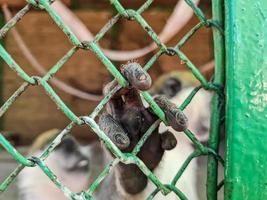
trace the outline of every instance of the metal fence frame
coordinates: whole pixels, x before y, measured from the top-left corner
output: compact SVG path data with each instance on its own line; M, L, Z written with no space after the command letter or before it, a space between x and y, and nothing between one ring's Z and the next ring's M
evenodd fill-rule
M266 154L267 150L267 125L266 121L267 117L267 55L266 51L267 41L267 0L225 0L225 19L226 69L226 157L225 172L225 199L229 200L233 199L238 200L248 199L257 200L267 199L267 158Z
M218 155L219 135L224 104L224 52L223 19L223 0L212 0L213 14L213 19L207 19L202 11L196 6L192 0L185 0L192 9L200 21L197 25L192 28L174 47L166 47L165 44L161 43L157 35L141 15L151 4L154 0L147 0L138 10L126 9L120 4L119 0L110 0L111 4L118 12L101 30L95 37L93 41L79 41L75 35L63 22L60 17L53 9L50 5L55 1L51 0L27 0L28 4L15 15L0 31L0 38L3 38L10 29L15 26L20 19L32 9L38 9L45 10L68 38L73 46L49 71L44 77L34 76L29 76L16 62L1 44L0 47L0 55L10 68L15 71L24 82L17 90L4 104L0 110L0 118L16 100L28 87L37 86L42 87L54 102L59 109L70 119L70 123L54 140L38 158L33 157L27 158L23 156L0 134L0 143L6 150L20 165L0 184L0 193L4 192L24 167L39 167L69 199L92 199L93 194L105 177L109 174L110 170L120 162L127 164L136 164L148 178L151 181L155 184L157 188L147 199L152 199L160 191L165 195L173 191L180 199L188 199L175 185L192 159L204 155L208 155L207 199L217 199L217 191L224 183L217 184L217 178L218 162L224 165L223 159ZM107 58L98 46L98 42L113 25L121 18L128 20L134 20L143 28L159 48L158 52L143 66L145 70L149 70L161 55L177 56L184 62L186 66L200 83L179 107L182 112L190 103L196 93L202 88L206 90L214 91L210 138L208 147L202 145L191 131L187 129L183 132L195 145L195 150L186 160L173 179L171 183L163 184L145 165L136 155L148 137L159 124L162 120L167 125L164 113L156 103L148 92L141 92L141 94L159 118L147 131L131 153L124 153L119 150L99 127L95 120L96 117L101 111L112 96L122 87L126 87L129 83L118 70L116 66ZM94 131L99 138L114 155L115 159L105 167L103 171L89 187L89 189L80 193L75 193L71 191L60 182L52 171L48 168L44 162L49 155L62 140L71 130L76 125L83 125L85 124ZM55 92L48 82L78 50L89 50L96 54L107 69L114 77L119 84L103 98L92 113L87 116L76 116ZM180 49L201 27L213 28L215 60L215 69L214 80L211 82L207 81L194 65Z

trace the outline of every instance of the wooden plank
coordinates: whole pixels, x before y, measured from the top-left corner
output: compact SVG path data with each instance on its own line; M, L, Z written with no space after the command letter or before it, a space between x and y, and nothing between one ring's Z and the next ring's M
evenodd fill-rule
M76 8L86 8L97 9L95 8L102 9L108 9L112 8L110 1L104 0L75 0L74 2L73 0L73 5L77 7ZM155 1L151 4L150 8L159 8L157 7L171 9L177 4L178 0L153 0ZM143 0L136 0L132 1L126 0L120 0L121 5L126 8L136 9L140 7L145 1ZM210 1L201 1L201 6L208 7L210 7L211 3Z
M19 8L25 6L27 2L24 0L0 0L0 5L2 5L6 4L10 7L14 7ZM72 4L71 3L71 0L63 0L61 1L68 5Z
M75 2L81 6L92 6L99 7L101 6L106 7L110 7L110 2L105 0L77 0L77 2ZM142 0L137 0L133 1L125 0L120 0L120 3L127 8L131 7L131 8L135 7L139 7L145 2ZM177 2L177 0L167 0L169 1L163 0L155 0L155 2L153 2L152 6L174 6Z

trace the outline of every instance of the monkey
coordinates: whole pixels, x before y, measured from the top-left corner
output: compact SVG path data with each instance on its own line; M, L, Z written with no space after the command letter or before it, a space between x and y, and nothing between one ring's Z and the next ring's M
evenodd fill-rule
M156 95L163 95L170 99L170 101L174 103L178 108L185 99L191 93L194 88L199 86L199 83L195 77L190 72L186 71L173 71L163 75L155 82L150 90L150 93L155 96ZM211 101L212 93L208 91L201 89L197 93L190 104L187 107L184 112L186 116L190 116L190 120L189 127L192 132L197 134L198 139L202 141L207 140L209 129L209 122L211 110Z
M140 66L132 62L122 68L122 72L130 83L130 86L123 88L116 94L112 97L106 108L107 112L102 114L99 119L101 128L106 132L114 143L124 152L131 152L139 140L147 130L157 119L156 115L148 108L144 107L140 98L139 90L148 90L151 84L150 76L142 71ZM103 149L98 151L98 156L106 158L97 164L89 160L97 156L92 156L96 148L87 149L87 154L90 154L90 159L84 156L84 153L78 143L71 137L66 137L61 143L47 159L46 163L57 176L59 180L71 190L75 192L79 192L87 188L96 168L100 169L104 167L112 157L110 153ZM103 192L97 192L95 196L95 200L106 199L126 199L135 198L145 190L148 181L147 178L137 166L132 164L128 165L120 163L111 175L104 181L103 185L108 184L107 188L109 188L110 194L106 188ZM36 199L45 200L52 199L63 200L67 199L63 194L48 178L37 166L33 168L25 168L18 177L18 183L21 200L31 200ZM162 157L165 150L170 150L175 147L177 142L173 136L167 132L159 135L157 130L155 130L137 156L144 162L151 171L156 168ZM29 154L32 156L39 156L45 148L55 137L59 132L59 130L52 130L42 134L33 145ZM105 90L111 90L114 82L105 86ZM115 130L113 126L105 126L105 122L109 125L117 125ZM107 127L111 127L111 131L105 130ZM114 190L111 190L113 184Z
M154 96L157 95L163 95L170 99L177 95L180 91L190 87L193 87L198 85L198 81L193 76L190 72L186 71L180 71L176 70L164 74L157 78L150 89L149 90L150 94Z
M120 90L113 96L98 120L99 125L119 149L123 152L131 152L138 141L151 124L158 118L149 107L144 105L144 101L140 97L140 91L145 90L149 90L152 95L157 97L158 94L163 95L178 107L197 84L192 80L184 80L190 78L188 74L180 76L180 72L171 73L171 75L167 75L154 83L157 87L151 86L151 81L149 75L143 72L135 62L132 67L131 65L124 66L121 71L130 83L129 86ZM137 155L159 179L163 183L169 184L187 157L194 149L192 143L179 131L171 127L161 123L141 149L140 153ZM86 152L82 151L78 143L74 141L82 155L86 155L86 160L88 163L88 168L84 171L81 162L79 154L68 153L68 157L77 156L75 163L69 165L69 160L64 159L63 146L59 146L47 161L48 167L49 165L61 181L72 190L78 192L84 189L88 188L88 186L114 157L103 145L90 145ZM144 200L155 189L155 185L148 180L138 167L132 164L128 165L120 163L103 181L98 189L93 195L96 200L132 199L139 200ZM19 176L19 186L22 200L31 200L35 199L46 200L50 199L65 200L67 199L60 190L56 188L46 176L38 168L24 169ZM185 122L189 129L196 133L199 139L205 138L209 130L209 101L211 95L207 92L201 90L192 101L189 106L185 109L184 114L189 117ZM196 160L192 160L190 164L181 177L176 185L190 200L198 200L197 191L196 178L197 164ZM30 154L35 156L39 155L46 145L54 138L58 131L51 131L55 134L49 134L49 130L42 139L38 139L33 146ZM172 193L166 196L159 193L154 199L159 200L171 200L180 199ZM116 82L114 81L106 85L104 89L105 94L116 86ZM66 170L66 166L72 166L79 169L72 173ZM108 124L113 131L106 130ZM58 159L63 162L53 162ZM206 106L207 109L198 109ZM170 108L174 105L168 103ZM40 180L37 185L36 179ZM75 182L76 186L72 186ZM164 104L160 106L163 108Z
M99 117L99 126L109 137L120 150L125 153L130 153L134 148L138 142L148 129L158 118L149 107L145 109L140 96L140 91L148 90L151 85L151 79L147 72L146 73L137 62L131 62L121 68L122 74L126 77L130 84L129 86L121 89L112 97L107 105L107 110ZM112 194L108 194L107 190L98 193L95 199L103 200L109 198L110 200L117 199L144 199L146 198L141 196L148 184L148 179L144 173L134 164L127 164L120 163L115 168L112 178L104 180L104 185L109 186L113 185ZM176 146L177 142L175 138L170 132L165 132L159 135L157 127L144 144L140 151L137 155L152 172L159 164L165 151L173 149ZM104 90L104 94L106 94L116 86L116 82L113 81L105 86ZM109 159L113 159L110 153L108 153ZM175 124L178 120L173 119Z
M161 123L159 128L159 132L169 131L173 133L179 143L173 150L165 153L159 166L154 172L157 177L165 183L170 183L175 175L186 159L194 150L194 147L191 141L182 133L175 130L171 127ZM198 84L197 80L193 76L190 72L185 72L175 71L161 76L150 90L153 95L161 94L169 98L172 103L179 107L185 99ZM199 90L198 92L184 111L184 113L188 118L188 129L192 131L201 142L206 142L209 136L210 120L210 114L211 110L210 107L212 94L210 92L203 90ZM197 174L198 164L196 159L193 159L178 181L176 185L190 200L198 200ZM153 199L158 200L172 200L179 199L172 193L165 197L160 193ZM148 194L156 188L150 183L147 188Z
M90 168L88 151L89 153L90 151L88 146L83 146L79 145L77 141L71 136L66 136L59 145L48 157L45 162L48 166L56 175L60 181L70 189L75 192L79 192L85 189L89 183L88 184L90 173L89 175ZM18 178L19 200L68 200L64 195L38 167L39 166L32 167L24 168L19 175ZM56 129L52 129L45 132L40 135L35 141L31 147L29 151L29 156L39 156L43 152L45 148L56 136L61 130Z
M159 133L170 132L172 136L175 136L177 145L173 146L172 150L161 154L158 158L155 159L157 164L151 168L160 181L164 183L170 183L185 160L194 149L193 145L187 137L182 133L180 131L184 130L187 126L186 122L182 121L179 125L186 125L182 128L173 126L167 126L161 123L159 129L155 132ZM193 79L190 73L186 72L174 72L159 79L160 83L156 82L154 87L150 88L150 93L159 98L155 98L156 101L163 110L176 110L183 101L197 85L197 81ZM125 183L121 182L119 178L122 174L127 172L126 170L117 169L114 173L110 175L99 190L100 191L96 197L97 200L112 199L130 199L143 200L147 198L151 192L155 190L155 185L149 181L132 169L129 169L128 173L132 174L139 177L133 185L137 185L136 193L132 194L129 191L125 190ZM207 138L209 130L210 106L211 94L206 91L200 90L189 105L184 112L186 116L191 116L188 120L188 128L202 141ZM124 131L123 126L128 127L130 123L135 125L133 127L138 128L138 123L135 119L129 115L129 111L123 109L121 105L127 106L128 102L131 109L133 106L133 98L131 89L127 89L125 93L126 97L122 95L124 91L120 91L121 93L116 95L109 106L109 112L112 116L116 116L116 123L122 126L120 130ZM196 159L193 159L179 180L176 185L190 200L198 200L197 189L197 163ZM160 193L153 199L160 200L171 200L180 199L173 193L164 196ZM123 137L127 147L124 151L131 146L128 141L133 141L132 139ZM130 120L125 122L121 122L122 114L125 114ZM172 120L172 114L165 112L167 119L169 116L169 124ZM140 101L138 92L134 90L136 100L137 98L140 106ZM153 160L145 160L145 164L149 164ZM171 100L169 101L166 106L166 98ZM149 139L155 146L155 141ZM130 92L130 96L126 93ZM165 109L167 105L169 109ZM164 95L163 97L157 94ZM105 129L105 124L102 128ZM150 146L148 145L144 150ZM145 107L149 110L148 106ZM136 140L132 143L135 144ZM182 112L176 112L180 114ZM180 119L184 119L182 116ZM145 120L147 124L149 122Z

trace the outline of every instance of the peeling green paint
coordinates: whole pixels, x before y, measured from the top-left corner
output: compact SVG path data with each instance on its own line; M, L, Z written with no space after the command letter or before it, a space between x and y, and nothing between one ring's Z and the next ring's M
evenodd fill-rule
M226 0L226 21L225 19L226 29L225 33L226 39L226 130L227 140L226 157L225 180L225 199L230 200L251 200L258 200L267 199L267 158L266 154L267 150L267 136L266 132L267 128L267 65L267 4L267 0L234 0L236 1Z

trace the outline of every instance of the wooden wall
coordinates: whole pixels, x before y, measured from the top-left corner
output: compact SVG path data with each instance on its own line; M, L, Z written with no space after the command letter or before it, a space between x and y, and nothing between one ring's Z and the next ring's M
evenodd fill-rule
M63 128L70 122L54 104L41 87L30 87L15 103L4 116L4 126L5 130L12 131L19 133L23 140L22 141L28 143L40 133L48 129L55 128ZM47 70L57 62L71 47L66 37L52 21L48 15L44 12L33 11L26 15L17 27L23 38L34 54ZM73 86L86 91L101 92L103 84L110 80L110 76L104 66L92 53L80 50L55 76ZM110 31L100 43L103 47L129 50L133 49L140 48L150 43L150 39L144 31L134 22L124 21L120 22L117 28L118 35L112 38ZM198 67L212 59L212 42L210 29L204 29L199 31L182 50ZM86 24L93 33L97 33L112 15L112 11L100 9L95 10L91 9L83 9L74 11ZM78 115L85 115L91 112L97 103L79 99L69 95L53 87L66 104ZM155 8L144 13L143 16L157 33L162 29L171 13L171 9L164 9L162 10ZM153 78L163 73L177 69L184 68L177 57L162 56L150 72ZM25 71L31 75L39 75L24 58L13 39L12 35L8 34L5 41L6 48L16 61L22 66ZM17 77L15 73L6 66L4 68L4 99L6 100L22 83L21 79ZM167 44L170 46L176 44L179 39L192 27L199 21L194 17L187 26ZM72 131L76 135L90 139L94 135L87 127L76 128ZM144 64L153 54L151 54L139 59L140 63Z
M0 0L0 5L7 4L9 6L14 8L14 7L18 9L27 4L26 0ZM69 5L70 7L71 3L71 0L60 0L67 5Z

